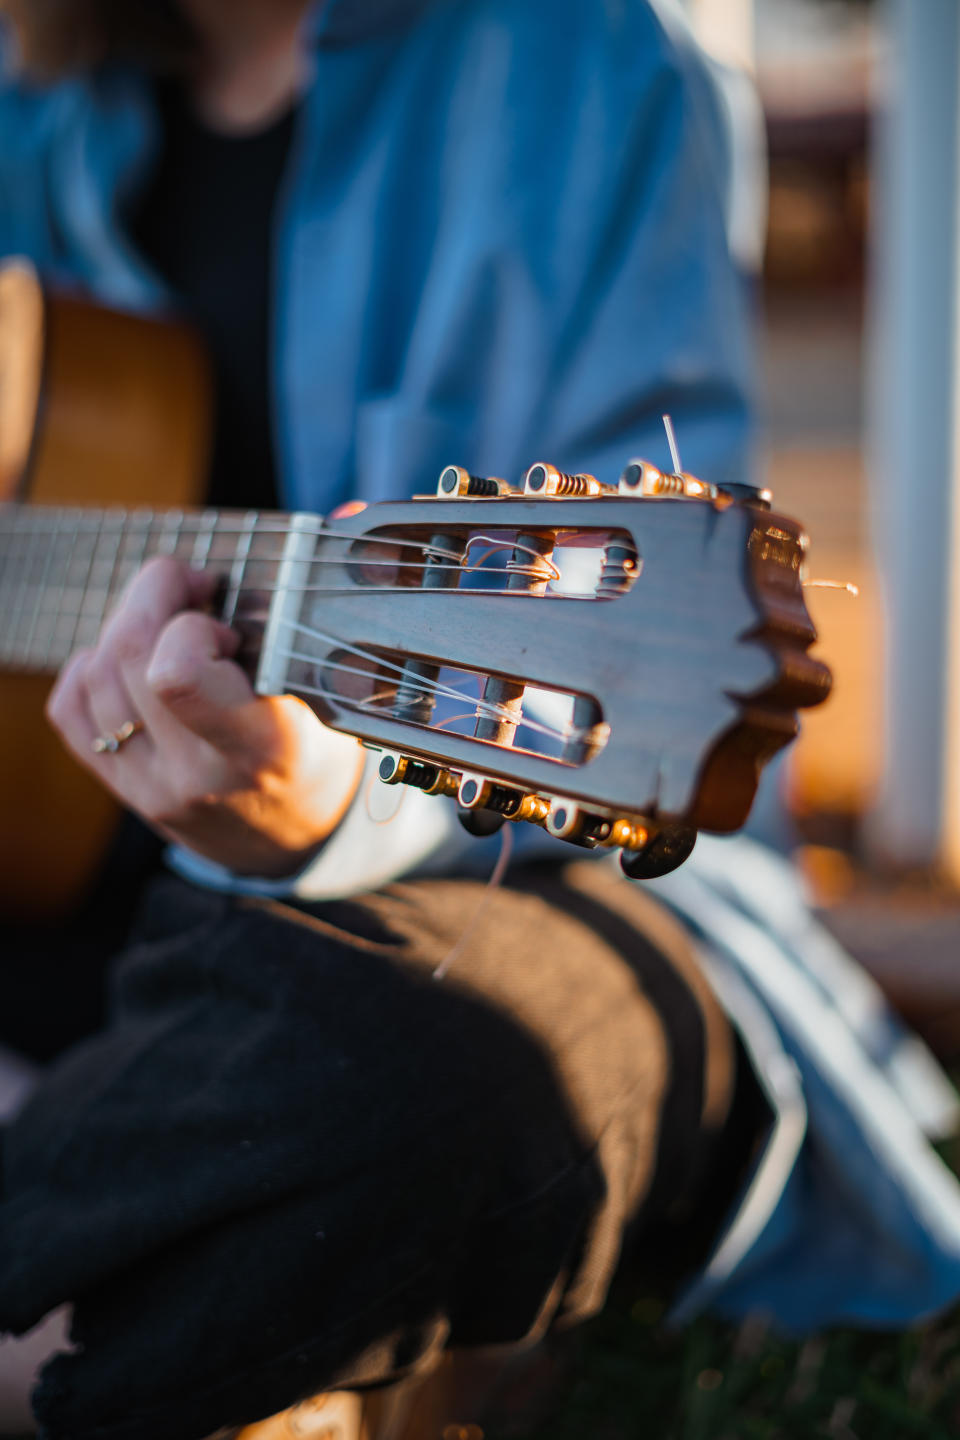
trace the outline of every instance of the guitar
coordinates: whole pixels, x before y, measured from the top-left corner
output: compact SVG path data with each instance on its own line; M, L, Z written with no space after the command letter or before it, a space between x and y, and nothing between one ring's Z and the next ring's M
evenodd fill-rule
M830 672L807 652L816 636L802 596L805 535L752 491L734 495L681 472L664 474L645 461L631 461L612 483L535 463L515 485L448 466L429 493L405 503L377 504L329 524L320 517L148 506L81 508L23 488L0 505L0 670L13 677L52 674L77 646L92 643L117 594L148 557L167 553L220 576L219 611L245 638L240 655L259 693L299 695L327 723L379 751L381 780L456 798L467 827L481 834L506 821L529 822L578 845L619 847L628 874L659 874L685 859L699 830L730 831L744 824L763 764L797 733L797 710L826 698ZM20 816L4 811L2 850L15 851ZM42 884L48 906L56 878L47 868Z

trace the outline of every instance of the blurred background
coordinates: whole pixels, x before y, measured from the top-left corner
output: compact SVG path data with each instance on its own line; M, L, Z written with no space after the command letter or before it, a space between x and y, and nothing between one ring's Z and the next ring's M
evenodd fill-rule
M958 1016L941 1019L947 1003L960 1003L960 983L954 979L960 931L960 523L957 415L960 245L960 6L956 0L685 0L699 39L723 66L751 74L762 105L769 187L766 217L752 220L766 234L760 281L762 466L777 508L804 521L811 538L809 576L856 585L857 598L842 589L808 589L808 604L821 632L820 652L835 671L835 692L825 708L808 715L781 780L801 841L798 858L834 927L916 1020L951 1029L936 1038L960 1045Z

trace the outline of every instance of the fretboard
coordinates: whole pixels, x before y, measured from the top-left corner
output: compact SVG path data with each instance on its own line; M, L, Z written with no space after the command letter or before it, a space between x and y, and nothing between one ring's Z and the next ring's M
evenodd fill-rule
M201 510L156 512L146 509L88 509L0 504L0 667L53 673L76 648L93 644L120 593L147 560L160 554L174 557L196 568L214 568L223 580L220 607L227 622L235 621L257 593L270 593L281 559L286 529L285 516L252 512Z

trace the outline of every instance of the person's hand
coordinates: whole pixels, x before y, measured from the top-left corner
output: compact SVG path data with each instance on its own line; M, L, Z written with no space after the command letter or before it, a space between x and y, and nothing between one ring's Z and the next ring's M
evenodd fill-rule
M151 560L133 581L104 628L96 647L74 653L51 692L47 715L76 757L115 795L162 834L238 872L277 877L295 872L336 828L355 792L362 766L362 751L357 741L325 728L308 707L293 697L257 697L242 669L234 661L240 636L201 609L211 598L215 580L166 557ZM96 752L94 742L132 723L136 731L115 750Z

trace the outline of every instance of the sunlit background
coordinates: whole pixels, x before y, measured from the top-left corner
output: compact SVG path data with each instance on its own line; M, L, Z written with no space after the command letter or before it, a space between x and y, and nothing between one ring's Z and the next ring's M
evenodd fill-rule
M702 41L723 62L752 72L764 111L769 185L761 290L761 399L763 463L778 507L803 519L812 538L810 576L856 583L860 597L829 589L807 591L837 683L830 705L808 719L789 766L788 793L803 835L813 845L870 862L960 878L957 793L955 541L957 269L957 96L960 85L960 8L948 0L689 0L690 15ZM842 884L843 866L816 852L810 859L826 885Z

